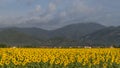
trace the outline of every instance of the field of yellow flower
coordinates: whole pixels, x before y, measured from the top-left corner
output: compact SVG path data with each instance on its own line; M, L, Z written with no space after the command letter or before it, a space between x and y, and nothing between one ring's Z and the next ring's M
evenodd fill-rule
M53 48L0 48L0 68L120 68L120 49L118 48L95 48L89 49L79 48L81 49L77 48L68 48L64 49L66 48L61 49Z

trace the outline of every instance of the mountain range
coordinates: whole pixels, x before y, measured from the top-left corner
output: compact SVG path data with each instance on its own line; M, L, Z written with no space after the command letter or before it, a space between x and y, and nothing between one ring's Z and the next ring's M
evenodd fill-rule
M91 45L96 44L102 45L100 44L106 45L110 45L114 44L118 46L119 44L120 46L120 26L118 27L108 27L97 31L82 37L83 38L83 42L87 42L91 44Z
M52 30L47 30L39 28L34 27L28 28L24 28L26 27L22 28L16 27L2 28L0 30L0 43L2 44L6 44L10 46L23 46L27 45L28 47L28 45L33 46L39 46L37 47L42 46L72 46L89 45L95 45L99 44L104 45L110 45L115 44L119 45L120 43L120 27L107 27L103 25L95 23L75 23L77 24L73 24L62 27L58 29Z

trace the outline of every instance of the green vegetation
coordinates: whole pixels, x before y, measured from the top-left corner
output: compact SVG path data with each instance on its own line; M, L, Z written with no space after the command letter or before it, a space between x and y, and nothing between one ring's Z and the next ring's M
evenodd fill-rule
M4 48L9 47L5 44L0 44L0 48Z

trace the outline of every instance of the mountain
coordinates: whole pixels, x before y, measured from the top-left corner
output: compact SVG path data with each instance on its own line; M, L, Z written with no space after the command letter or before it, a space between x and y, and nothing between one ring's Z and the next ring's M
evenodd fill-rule
M106 27L100 24L94 23L78 23L76 24L72 24L61 28L56 30L51 31L52 38L53 37L61 37L69 39L78 39L83 36L94 32L101 29L105 28Z
M78 24L73 24L65 26L61 28L54 30L46 30L39 28L34 27L30 28L17 28L19 27L4 28L0 29L0 43L6 43L10 45L55 45L53 46L62 45L77 45L79 44L78 40L81 40L81 37L85 36L92 33L102 29L106 28L106 27L100 24L94 23L76 23Z
M40 43L40 42L33 37L23 33L10 29L7 29L0 31L0 43L10 45L14 46L12 45L21 45L19 46L26 45L34 45L32 44L37 45Z
M48 39L50 31L39 28L31 27L33 28L13 28L11 29L15 29L15 30L26 34L34 37L37 39L42 40Z
M22 32L26 34L30 35L37 38L41 40L52 39L57 38L72 39L79 39L79 37L89 34L101 29L105 28L106 27L100 24L94 23L77 23L79 24L74 24L68 25L58 29L54 30L46 30L39 28L34 28L36 27L32 28L11 28L14 29L17 31Z
M120 26L118 27L110 27L102 29L87 35L81 38L85 39L84 40L84 42L86 42L90 44L98 44L111 45L111 44L120 45Z

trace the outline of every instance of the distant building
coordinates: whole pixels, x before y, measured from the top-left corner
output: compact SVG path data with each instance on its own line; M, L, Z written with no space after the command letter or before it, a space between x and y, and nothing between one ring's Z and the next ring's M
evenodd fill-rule
M112 46L110 46L110 48L115 48Z
M83 47L86 48L91 48L93 47L87 46Z
M14 46L13 46L12 48L18 48Z

